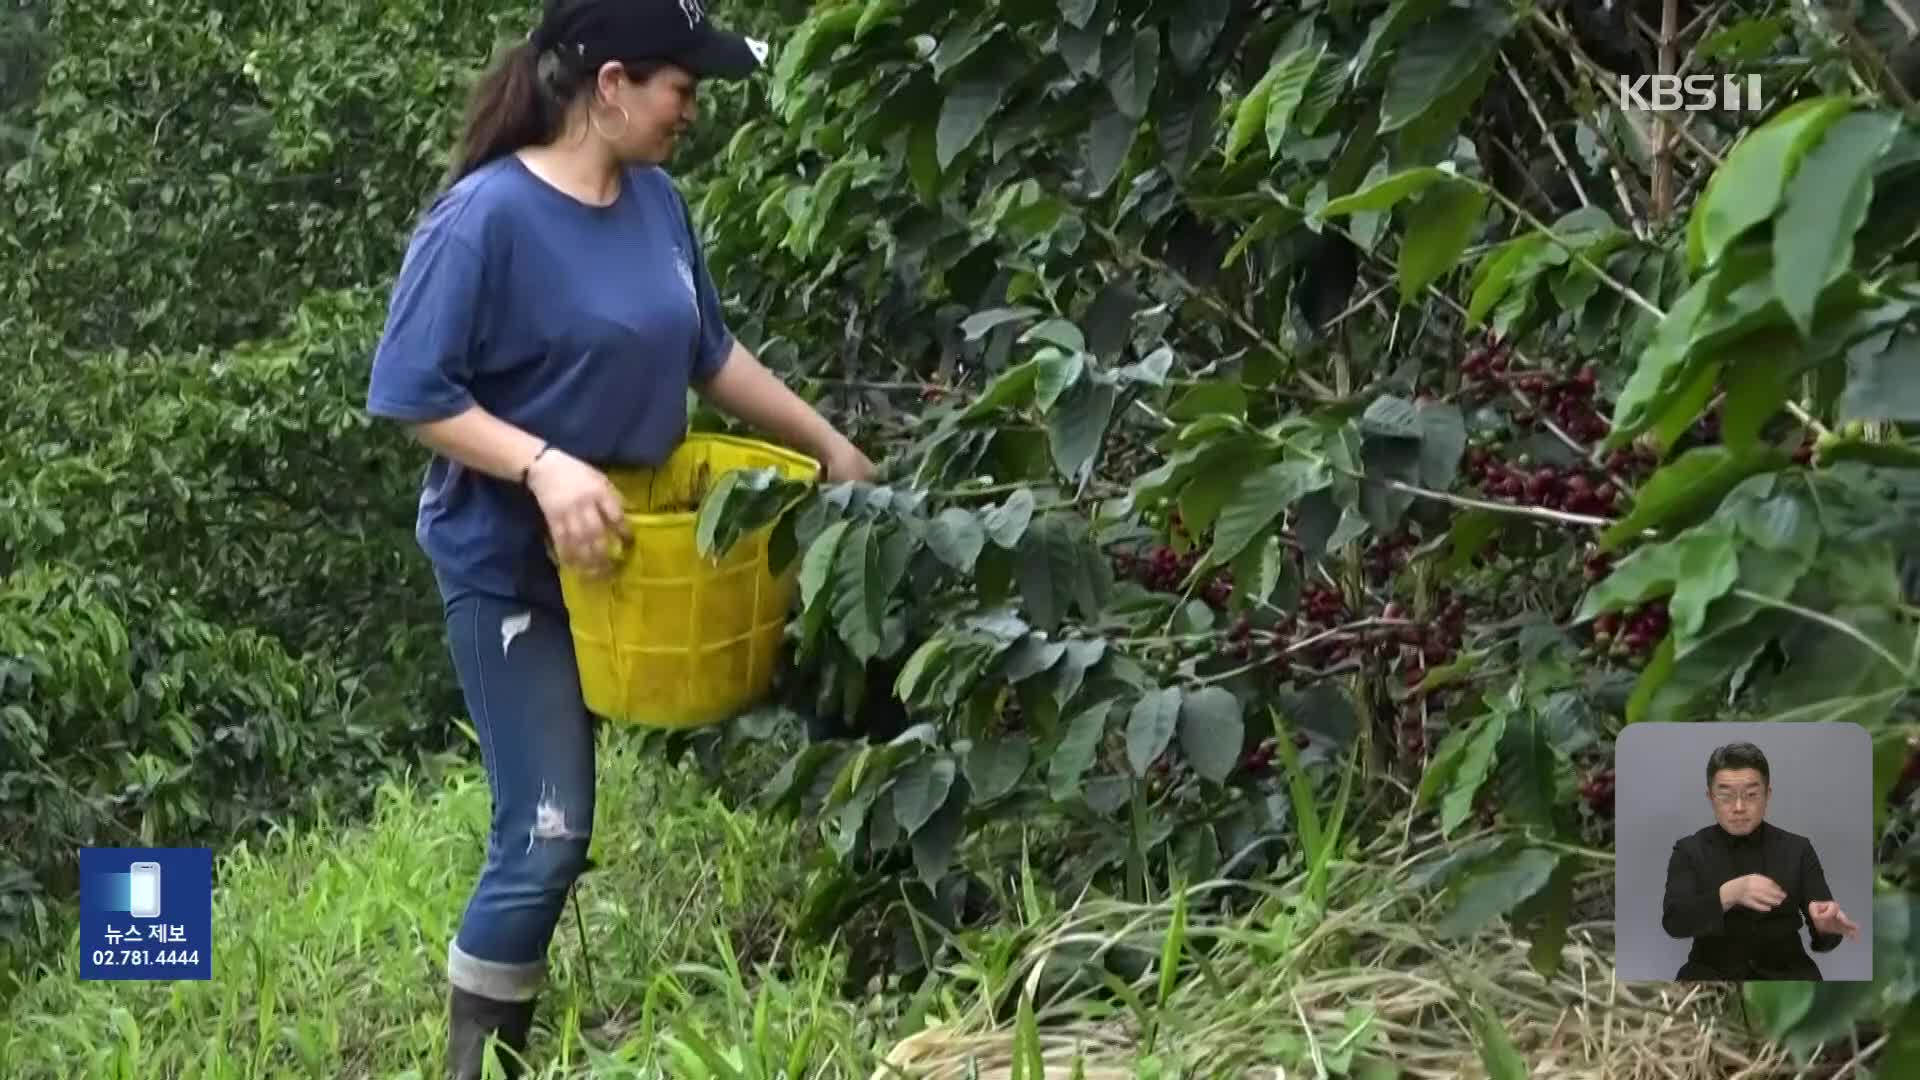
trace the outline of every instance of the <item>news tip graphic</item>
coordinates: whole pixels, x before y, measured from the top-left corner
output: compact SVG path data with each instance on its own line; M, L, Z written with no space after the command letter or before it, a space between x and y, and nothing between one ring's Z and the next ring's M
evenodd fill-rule
M212 977L211 934L212 853L210 848L82 848L80 854L80 889L81 911L80 960L82 980L208 980Z

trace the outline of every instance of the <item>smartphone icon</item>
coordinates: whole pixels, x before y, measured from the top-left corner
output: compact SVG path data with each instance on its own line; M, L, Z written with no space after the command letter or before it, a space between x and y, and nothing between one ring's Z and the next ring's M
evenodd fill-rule
M154 918L159 916L161 911L161 866L155 862L133 862L130 868L130 914L136 918Z

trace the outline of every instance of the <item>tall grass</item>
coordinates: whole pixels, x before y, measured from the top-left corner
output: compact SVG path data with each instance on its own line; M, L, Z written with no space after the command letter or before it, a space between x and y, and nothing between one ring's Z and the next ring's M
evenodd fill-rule
M381 784L373 817L363 828L336 828L326 821L222 852L215 867L213 978L207 982L80 982L77 936L69 925L69 949L21 990L0 1023L0 1077L27 1078L206 1078L437 1076L444 1070L445 950L482 859L489 800L484 779L471 769L440 791L424 791L402 779ZM591 872L584 877L559 931L531 1054L553 1075L684 1076L865 1075L880 1014L836 999L841 963L834 950L798 948L778 936L802 884L792 825L731 812L685 774L652 765L611 738L605 745ZM744 949L780 975L743 969L737 958Z
M594 860L555 940L552 977L530 1052L538 1076L995 1080L1142 1077L1730 1077L1777 1076L1785 1055L1747 1035L1724 993L1707 987L1625 986L1613 979L1610 923L1576 923L1558 972L1544 977L1529 964L1528 943L1493 929L1461 942L1436 943L1427 931L1420 862L1447 844L1417 830L1364 836L1348 818L1346 785L1322 808L1304 784L1289 790L1309 836L1268 882L1157 882L1151 902L1054 895L1022 856L1006 921L951 938L936 973L911 995L891 990L850 1001L843 949L792 941L813 852L791 823L732 808L691 771L672 770L616 737L604 743ZM222 852L216 864L214 979L184 983L80 982L77 941L21 989L0 1023L0 1077L99 1078L436 1077L444 1071L445 949L481 857L489 805L484 780L472 768L432 790L402 779L380 785L372 820L349 829L320 824Z

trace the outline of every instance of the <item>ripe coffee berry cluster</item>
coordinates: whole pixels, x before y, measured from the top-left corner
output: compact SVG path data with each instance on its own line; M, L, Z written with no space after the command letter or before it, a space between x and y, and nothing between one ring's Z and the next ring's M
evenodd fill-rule
M1538 371L1511 376L1511 385L1531 398L1539 414L1549 415L1560 429L1573 439L1589 444L1604 438L1611 429L1595 406L1597 375L1593 367L1583 367L1570 376Z
M1370 584L1379 585L1385 582L1407 562L1419 541L1407 530L1401 530L1375 542L1366 548L1363 554L1364 568Z
M1203 550L1196 548L1183 554L1167 546L1156 546L1148 550L1143 557L1127 552L1114 553L1112 562L1117 576L1136 581L1154 592L1173 593L1182 591L1186 580L1203 557ZM1231 600L1234 584L1230 573L1224 570L1196 589L1196 594L1216 608L1224 608Z
M1596 813L1609 816L1614 810L1615 783L1615 771L1611 766L1590 774L1583 782L1580 790L1583 798Z
M1470 385L1484 383L1504 375L1510 364L1511 346L1489 335L1483 342L1470 349L1460 365L1460 371L1464 382Z
M1535 467L1509 464L1499 459L1488 448L1476 446L1469 449L1466 458L1466 477L1488 495L1513 500L1523 504L1569 512L1606 516L1616 511L1620 496L1618 487L1611 479L1592 476L1584 470L1543 465Z
M1664 600L1654 600L1624 615L1615 611L1597 617L1594 626L1594 643L1596 647L1615 656L1639 656L1647 654L1666 634L1670 625L1668 612Z

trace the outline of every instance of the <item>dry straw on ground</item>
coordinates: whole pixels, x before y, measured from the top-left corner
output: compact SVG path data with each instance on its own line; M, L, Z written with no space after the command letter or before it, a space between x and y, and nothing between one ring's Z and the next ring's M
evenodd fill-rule
M1484 946L1475 954L1484 993L1535 1080L1751 1080L1795 1075L1797 1068L1782 1049L1758 1045L1718 1018L1713 988L1621 983L1612 977L1611 959L1592 944L1598 927L1582 926L1565 951L1563 970L1548 981L1527 965L1527 943L1510 939ZM1303 1015L1319 1033L1339 1032L1346 1008L1361 1003L1377 1009L1375 1053L1399 1067L1404 1080L1469 1080L1487 1076L1457 996L1438 971L1380 967L1341 974L1302 977L1253 1032L1237 1024L1178 1038L1187 1053L1200 1057L1199 1043L1214 1042L1209 1056L1224 1057L1283 1023L1304 1038ZM1012 1080L1015 1040L1013 1029L971 1030L946 1026L927 1029L896 1044L872 1080ZM1042 1029L1046 1080L1121 1080L1132 1076L1136 1047L1131 1032L1110 1024L1069 1023ZM1273 1063L1243 1071L1239 1075L1287 1080L1315 1075L1312 1068Z
M1159 1044L1165 1059L1179 1061L1184 1076L1315 1077L1314 1059L1345 1030L1350 1008L1367 1007L1374 1012L1367 1054L1398 1066L1402 1080L1467 1080L1488 1075L1474 1038L1473 1004L1500 1022L1534 1080L1748 1080L1797 1074L1789 1054L1741 1031L1739 1007L1723 986L1620 982L1614 974L1611 920L1572 925L1559 968L1550 978L1533 969L1527 942L1500 928L1444 945L1430 940L1414 911L1432 895L1406 885L1407 847L1399 845L1368 862L1342 865L1326 913L1303 921L1297 934L1277 932L1259 916L1234 922L1194 919L1185 936L1225 938L1210 960L1211 980L1188 969L1169 1003ZM929 1028L895 1045L873 1080L1011 1080L1015 1046L1014 1028L959 1024ZM1072 910L1023 957L1023 980L1032 994L1039 964L1053 950L1126 947L1157 956L1173 919L1171 903L1143 906L1091 900ZM1130 1078L1138 1050L1133 1032L1111 1022L1088 1023L1071 1004L1037 1000L1048 1080ZM1275 1060L1269 1048L1276 1039L1307 1047L1295 1060ZM1144 1001L1154 1001L1158 973L1149 971L1134 985ZM1282 885L1275 900L1296 891Z

